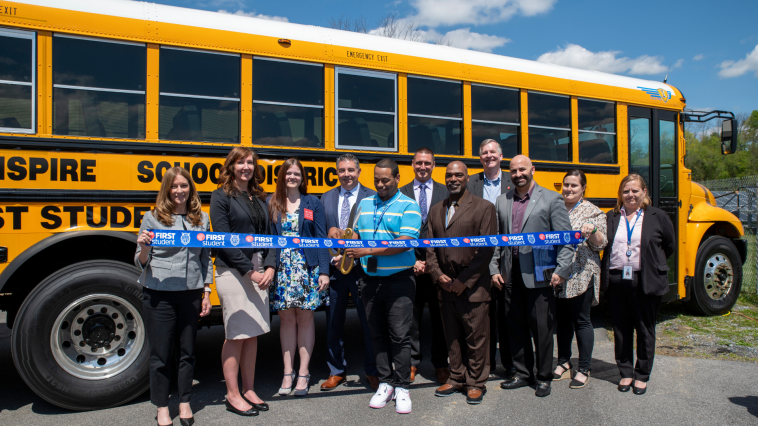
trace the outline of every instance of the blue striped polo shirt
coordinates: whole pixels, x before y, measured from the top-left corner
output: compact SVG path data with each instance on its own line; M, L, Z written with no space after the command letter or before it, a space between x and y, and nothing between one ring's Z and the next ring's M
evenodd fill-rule
M420 209L415 201L398 191L390 200L382 201L377 194L364 198L359 205L354 228L363 240L392 240L402 236L406 236L414 239L418 239L422 221ZM410 249L401 253L389 256L377 256L377 272L367 273L372 276L388 276L413 267L416 261L414 250ZM368 255L360 259L362 267L366 272Z

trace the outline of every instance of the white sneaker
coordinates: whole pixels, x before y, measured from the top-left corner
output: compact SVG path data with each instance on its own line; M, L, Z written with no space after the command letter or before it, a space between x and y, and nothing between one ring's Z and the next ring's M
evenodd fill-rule
M399 387L395 389L395 395L394 397L396 405L396 412L400 414L406 414L411 413L412 409L412 404L409 393L409 390Z
M382 408L393 398L394 392L394 388L386 383L380 383L380 384L375 394L371 399L369 404L371 408L377 409Z

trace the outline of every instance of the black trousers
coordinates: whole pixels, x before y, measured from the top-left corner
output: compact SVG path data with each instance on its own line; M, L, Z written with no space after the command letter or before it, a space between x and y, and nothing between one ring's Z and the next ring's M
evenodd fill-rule
M622 270L609 270L609 276L608 295L614 332L615 356L618 368L622 378L633 378L640 381L648 382L653 365L655 350L655 332L656 318L660 308L662 296L653 296L644 294L639 283L639 272L634 272L632 280L621 280ZM634 348L634 334L635 330L637 334L637 357L636 364L633 370Z
M509 284L505 287L510 293L510 304L507 315L511 352L517 377L530 381L535 379L534 370L536 357L536 380L547 382L552 381L552 365L554 345L553 335L555 326L555 300L553 287L526 288L521 275L521 269L518 260L514 257Z
M441 368L448 367L448 355L437 292L436 286L432 281L430 274L423 274L416 277L416 292L413 311L413 321L411 331L411 362L413 367L418 367L423 358L420 339L422 334L420 328L422 322L424 311L424 306L428 303L431 320L431 362L435 368Z
M579 364L578 369L583 370L589 370L591 366L591 361L594 344L594 331L590 317L591 306L594 294L594 286L592 282L583 294L572 298L556 298L556 310L557 328L556 337L558 349L558 363L562 365L570 360L572 353L572 342L575 333L577 340Z
M179 347L179 358L177 382L180 402L190 402L195 362L194 352L203 290L169 291L162 291L143 288L143 312L150 354L149 363L151 402L158 407L167 407L172 374L171 358L177 342Z
M510 346L507 321L507 314L510 303L510 292L505 289L502 290L492 287L492 298L489 304L490 338L489 348L490 354L490 371L495 373L497 362L496 356L499 343L500 357L501 362L507 374L511 373L514 369Z
M382 277L375 277L364 275L361 279L361 294L373 340L373 345L379 381L395 387L409 388L410 382L411 352L410 338L415 292L415 279L411 269L390 276Z

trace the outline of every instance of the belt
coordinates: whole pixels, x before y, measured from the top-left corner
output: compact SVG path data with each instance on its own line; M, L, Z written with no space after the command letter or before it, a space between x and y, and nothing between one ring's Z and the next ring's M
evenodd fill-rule
M404 278L413 275L412 267L407 269L399 272L388 276L373 276L369 275L364 272L362 277L364 281L374 281L387 280L387 279L391 280Z

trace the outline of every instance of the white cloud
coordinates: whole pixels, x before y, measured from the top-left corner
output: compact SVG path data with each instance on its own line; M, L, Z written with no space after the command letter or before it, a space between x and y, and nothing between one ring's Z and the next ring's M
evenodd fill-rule
M482 34L470 31L470 28L463 28L447 32L442 39L449 42L450 46L465 49L475 50L490 53L494 49L502 46L511 41L510 39L493 35Z
M592 52L576 44L568 44L564 49L559 48L555 51L546 53L540 56L536 61L578 68L618 74L623 73L638 75L661 74L669 69L661 63L661 57L655 56L643 55L633 59L626 57L616 58L620 51ZM675 67L682 64L678 61Z
M416 14L408 18L421 25L430 27L460 25L474 25L489 24L506 21L516 14L527 16L532 16L549 11L558 0L412 0L411 4L416 10Z
M753 51L747 54L745 58L735 62L735 61L730 60L722 62L719 66L721 69L718 74L721 78L730 78L737 77L749 72L754 72L756 77L758 77L758 46L757 44Z
M693 57L694 62L695 61L699 61L703 59L704 57L704 55L703 54L699 54Z
M680 59L675 62L675 64L670 68L678 68L682 66L684 62L684 60L682 59Z
M262 19L272 20L276 21L285 22L289 22L288 18L284 17L276 16L272 16L261 14L257 14L253 11L254 12L245 12L241 9L234 12L229 12L226 10L222 9L217 11L218 13L229 14L240 16L251 17Z

